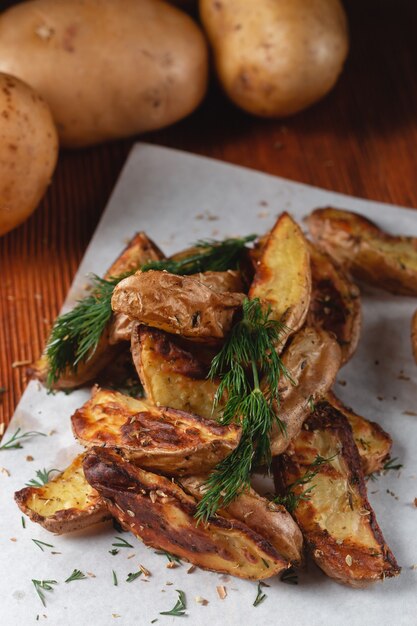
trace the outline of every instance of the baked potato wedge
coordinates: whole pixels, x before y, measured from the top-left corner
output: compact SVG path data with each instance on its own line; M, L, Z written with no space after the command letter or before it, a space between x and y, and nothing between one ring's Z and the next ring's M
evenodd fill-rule
M150 270L146 272L139 272L122 280L114 290L112 298L113 312L126 314L129 318L143 324L198 341L209 341L223 339L230 329L236 312L241 305L245 294L223 292L217 293L194 277L176 275L163 271Z
M325 399L348 419L359 454L361 461L364 474L367 475L377 472L382 471L385 463L389 457L392 445L392 439L388 433L378 424L372 421L366 419L353 412L352 408L346 407L331 391L326 394Z
M104 499L109 510L123 526L128 528L147 545L167 551L200 567L252 580L269 578L286 569L289 565L266 539L251 530L241 522L216 516L205 525L196 521L196 501L171 479L147 471L135 466L108 449L95 448L87 454L84 464L85 475L92 487L97 490Z
M227 519L239 520L255 532L267 539L282 557L294 565L300 565L303 560L303 538L300 530L287 510L282 506L274 503L256 493L255 489L251 489L241 492L228 506L218 511L219 515ZM205 489L204 484L207 477L201 475L181 478L181 486L198 501L202 498Z
M296 332L304 323L308 310L311 292L311 274L308 244L299 226L287 213L281 214L262 247L259 257L256 262L256 269L254 278L249 291L249 299L259 298L262 302L271 307L271 318L282 322L286 326L288 335Z
M417 237L394 236L380 230L376 224L361 215L351 212L328 207L314 210L306 219L309 230L317 246L332 257L338 264L350 271L355 278L395 294L417 296Z
M417 311L416 311L413 316L411 324L411 339L413 355L416 362L417 364Z
M240 428L234 425L223 426L198 416L171 408L154 406L148 403L114 391L103 390L95 388L91 399L75 412L71 419L74 435L81 444L88 448L99 446L120 450L124 457L144 468L174 476L193 474L200 471L207 472L226 456L238 445L240 438Z
M175 337L157 329L136 324L132 332L131 349L132 357L147 398L156 405L166 406L202 416L207 419L216 419L219 412L219 406L213 412L213 403L218 383L207 379L208 367L191 352L179 344Z
M355 351L359 340L361 327L361 312L360 293L359 289L343 271L337 267L329 256L319 250L316 246L309 242L309 246L312 277L312 292L307 319L309 325L321 328L335 336L341 348L342 354L342 363L347 362Z
M368 500L361 462L348 421L342 413L326 402L320 402L285 455L274 460L275 466L274 470L278 494L290 488L297 496L310 489L303 499L299 499L294 511L295 518L303 533L305 541L317 565L329 576L339 582L355 587L362 587L377 580L398 575L400 571L394 556L386 544ZM305 484L293 484L314 469L314 476ZM321 463L317 465L317 459L321 459Z
M289 446L292 439L297 436L301 429L303 423L310 413L315 401L325 394L332 386L341 364L341 350L336 340L323 330L306 326L293 337L291 342L284 351L282 356L283 362L290 376L281 379L280 388L280 405L275 408L280 419L286 426L286 434L282 433L278 427L274 425L271 435L271 451L274 456L281 454Z
M78 455L68 468L41 487L25 487L15 493L15 500L21 510L25 514L34 522L38 523L47 530L56 534L62 534L83 529L100 522L107 520L112 517L98 493L86 480L82 466L84 455Z

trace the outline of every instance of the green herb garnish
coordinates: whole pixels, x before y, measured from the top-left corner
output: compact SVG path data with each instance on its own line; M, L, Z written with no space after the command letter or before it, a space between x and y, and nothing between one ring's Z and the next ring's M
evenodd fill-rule
M113 585L116 586L118 586L118 581L116 573L113 569L112 571L113 581Z
M388 459L385 463L383 467L383 471L387 471L394 470L398 471L399 470L403 467L403 464L399 463L397 463L398 459L399 458L395 457L391 459Z
M53 591L53 585L59 584L54 580L38 580L32 579L32 582L39 597L44 607L46 606L46 601L44 591Z
M298 585L298 576L293 567L290 567L282 573L280 578L281 582L292 585Z
M253 604L254 608L258 606L264 601L267 596L266 594L262 592L262 587L265 587L264 582L263 584L260 580L258 583L257 594L256 598Z
M177 616L183 616L187 615L185 612L186 606L186 602L185 593L180 590L175 590L178 594L178 599L174 607L169 611L160 612L160 615Z
M40 540L34 539L31 540L42 550L40 551L44 551L44 547L48 547L52 548L55 547L51 544L49 544Z
M47 471L45 468L42 470L37 470L36 475L37 479L32 479L25 485L27 486L40 487L48 483L50 474L56 472L61 474L61 470L53 468Z
M108 552L112 555L117 555L119 552L119 550L115 548L111 550Z
M0 450L19 449L23 448L21 442L30 438L37 436L46 436L46 434L41 432L35 431L30 431L21 433L21 428L19 427L12 436L10 440L0 446Z
M24 530L26 528L26 524L24 516L21 516L21 523Z
M221 506L228 506L241 491L249 486L252 467L264 462L269 466L271 461L270 442L270 431L275 424L282 433L286 433L285 425L277 415L279 382L282 376L290 377L276 350L276 346L281 342L284 325L278 321L271 319L271 309L263 310L259 299L243 301L243 317L233 328L230 335L218 355L213 359L209 375L212 380L220 378L213 407L217 407L225 394L227 398L219 419L220 423L225 425L235 423L242 427L241 437L238 447L215 467L205 483L206 490L202 499L197 506L197 520L207 521L217 510Z
M112 547L113 546L117 548L132 548L134 547L123 538L121 537L115 537L115 539L119 542L112 543Z
M181 564L182 562L180 558L172 554L167 551L163 550L158 550L160 551L155 551L155 554L162 555L163 555L167 558L169 562L173 563Z
M127 577L126 582L129 583L135 580L142 575L142 571L140 571L133 573L129 573Z
M72 573L65 581L65 583L69 583L78 580L82 580L87 578L87 576L81 571L77 569L74 569Z

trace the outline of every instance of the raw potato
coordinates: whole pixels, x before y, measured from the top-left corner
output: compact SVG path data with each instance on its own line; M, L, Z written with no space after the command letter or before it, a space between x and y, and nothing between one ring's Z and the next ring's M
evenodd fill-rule
M378 580L398 575L400 571L394 556L387 545L375 518L375 514L368 501L365 482L360 459L349 424L344 415L326 402L321 402L287 452L276 460L276 486L280 493L310 470L318 455L325 459L332 459L318 467L318 474L306 484L292 487L293 493L298 494L312 486L308 499L300 499L293 514L303 533L305 541L319 567L329 576L337 581L355 587L362 587Z
M108 511L103 501L97 492L86 480L82 466L84 455L78 455L69 467L60 474L41 487L26 487L15 493L15 500L21 510L34 522L38 523L49 531L58 535L83 529L100 522L111 519L111 515Z
M317 246L332 257L336 263L350 271L355 278L395 294L417 296L417 237L393 236L379 229L377 225L360 214L328 207L314 210L306 219L311 234Z
M46 103L31 87L15 77L0 73L0 236L8 232L26 220L37 207L49 184L56 165L58 150L57 132L49 109Z
M287 327L285 333L287 337L298 330L304 323L309 307L311 291L311 274L308 244L299 226L288 213L282 213L266 239L256 263L256 272L249 293L249 298L253 299L258 298L265 304L271 308L271 318L282 322Z
M211 518L207 524L195 522L196 500L187 494L172 480L143 470L130 464L114 452L101 448L95 448L85 457L84 468L86 478L105 500L110 511L123 526L127 527L147 545L167 551L200 567L235 576L252 580L264 579L275 575L286 569L289 565L265 538L251 530L244 524L236 520L228 520L218 516Z
M412 347L414 358L417 364L417 311L416 311L413 316L411 326L411 335Z
M355 351L359 340L361 327L361 306L359 289L343 271L335 265L330 257L309 242L312 277L312 294L307 319L309 325L321 328L335 336L341 348L342 354L342 363L346 362L351 358Z
M143 468L162 472L172 476L180 476L209 471L236 448L240 439L240 427L233 425L223 426L215 422L171 408L154 406L145 401L135 399L117 392L102 390L95 388L91 399L75 412L71 419L74 435L84 447L102 446L119 450L123 456Z
M325 96L334 85L342 69L348 50L348 37L347 22L343 7L339 0L200 0L200 13L202 21L213 49L217 73L223 88L234 103L245 110L256 115L268 117L282 117L298 112Z
M33 0L8 9L0 17L0 70L15 75L31 84L49 103L57 126L62 145L69 147L85 146L156 129L173 123L191 113L201 101L206 91L207 79L207 52L205 40L199 28L189 16L167 3L157 0Z
M146 272L139 272L122 280L115 288L112 298L113 311L124 314L137 322L197 341L214 341L224 338L232 326L234 315L243 302L244 294L239 293L215 292L199 280L197 276L181 276L162 271L151 270Z

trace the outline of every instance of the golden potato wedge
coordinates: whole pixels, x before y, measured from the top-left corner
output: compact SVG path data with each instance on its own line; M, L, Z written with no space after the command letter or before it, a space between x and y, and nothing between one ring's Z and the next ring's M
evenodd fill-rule
M241 521L253 531L267 539L282 557L294 565L300 565L303 560L303 538L300 530L287 510L282 506L274 503L259 495L254 489L241 492L228 506L218 511L219 515L227 519L233 519ZM205 489L204 484L207 477L202 475L181 478L181 486L198 501L202 498Z
M388 433L378 424L362 417L353 412L351 408L347 407L335 396L333 392L328 392L324 398L347 418L352 429L353 435L360 457L364 474L367 475L377 472L382 471L385 463L389 457L392 445L392 439Z
M299 500L294 511L295 518L302 531L306 542L318 566L329 576L340 582L355 587L361 587L381 579L398 575L400 571L394 556L386 544L368 500L361 462L348 421L342 413L326 402L320 402L289 450L275 461L275 476L278 493L290 487L297 496L311 488L306 497ZM307 484L294 486L294 482L305 476L312 469L317 473ZM314 463L318 457L330 460L314 467Z
M236 270L230 270L221 272L213 271L209 271L191 275L191 277L196 279L204 285L217 293L243 293L245 290L245 285L240 271Z
M306 219L311 234L318 247L326 252L340 265L348 269L355 278L395 294L417 296L417 237L395 236L391 235L379 229L373 222L358 214L329 207L315 210Z
M49 531L58 534L62 534L83 529L100 522L107 520L112 517L98 493L86 480L82 466L84 455L78 455L68 468L41 487L26 487L15 493L15 500L22 512L26 514L32 521L38 523Z
M287 213L282 213L266 240L256 264L256 272L248 294L251 299L259 298L263 302L271 307L271 318L280 321L286 325L288 334L295 333L304 323L308 310L311 292L311 274L308 244L299 226Z
M294 336L291 342L284 351L282 359L292 379L282 378L280 385L280 406L276 408L277 415L286 426L286 434L283 434L275 425L271 434L271 451L274 456L282 453L289 445L292 439L297 436L301 429L303 423L310 413L315 402L331 388L341 364L341 350L336 340L323 330L310 327L305 327Z
M175 476L193 474L199 471L207 472L226 456L238 445L240 438L240 430L236 425L223 426L196 415L189 414L175 409L155 406L148 403L114 391L102 390L95 388L91 399L75 412L71 419L74 435L81 444L88 448L95 446L103 446L120 450L125 457L141 467Z
M307 319L309 325L321 328L335 336L342 350L342 363L347 362L355 351L359 340L361 327L361 312L360 293L359 289L343 271L337 267L328 255L320 251L316 246L309 242L309 246L312 277L312 292Z
M198 358L188 350L178 344L175 337L157 329L137 324L132 332L131 351L134 363L148 399L155 404L170 407L199 415L207 419L216 419L219 413L218 407L213 412L213 403L218 383L207 379L208 367Z
M417 364L417 311L416 311L413 316L411 326L411 337L412 347L414 358Z
M234 315L244 299L244 294L236 293L217 293L194 277L176 275L165 272L151 270L146 272L139 272L122 280L115 288L112 298L112 309L117 313L123 313L135 321L198 341L221 340L230 331Z
M205 525L196 521L196 500L187 494L172 480L134 466L115 453L103 448L95 448L85 456L84 467L86 478L104 499L111 513L147 545L167 551L200 567L253 580L268 578L286 569L289 565L268 541L238 521L216 516Z

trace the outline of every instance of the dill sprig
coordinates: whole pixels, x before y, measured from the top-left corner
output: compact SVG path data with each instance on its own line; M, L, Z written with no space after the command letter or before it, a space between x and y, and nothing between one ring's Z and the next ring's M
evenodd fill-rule
M371 473L367 476L368 480L376 481L378 477L381 473L385 473L392 470L395 471L399 471L403 466L403 464L397 462L400 460L396 457L387 460L384 464L382 469L376 472Z
M21 433L21 428L19 427L11 437L8 441L0 446L0 450L19 449L23 448L22 444L21 442L27 439L37 436L46 436L46 434L41 432L35 431L30 431Z
M48 483L50 475L53 473L61 473L61 470L54 468L47 471L45 468L36 471L36 479L32 479L25 485L31 487L40 487Z
M83 580L87 578L87 576L81 571L77 569L74 569L72 573L65 581L65 583L69 583L78 580Z
M258 584L257 591L257 595L255 601L253 602L253 606L256 607L260 605L266 598L267 594L262 591L262 588L266 586L262 581L259 581Z
M111 544L111 545L116 548L131 548L135 547L128 542L122 537L116 537L114 538L118 541Z
M32 540L40 549L40 550L44 552L44 547L54 548L52 547L55 547L51 544L36 539L32 539Z
M127 584L128 583L132 582L138 578L142 575L142 571L137 571L139 572L129 573L126 579Z
M199 240L194 245L194 250L188 255L175 258L152 261L142 266L142 271L156 270L169 272L175 274L187 275L210 271L225 271L229 269L235 269L238 267L240 254L246 244L255 240L257 235L250 235L242 238L230 238L220 241L213 239Z
M46 606L46 601L44 591L53 591L53 586L59 583L54 580L38 580L32 579L32 582L39 597L44 607Z
M196 518L201 521L207 521L217 510L220 506L226 506L245 488L249 486L251 469L261 462L269 465L271 460L270 441L270 433L273 425L277 425L282 433L286 433L285 424L278 418L277 411L279 404L279 382L282 376L290 377L276 350L276 346L280 343L285 328L283 324L270 318L271 309L263 309L259 299L244 299L242 310L242 319L233 328L229 337L221 350L212 362L209 374L211 379L220 378L213 406L217 407L225 395L227 400L222 410L219 422L225 425L237 422L241 427L241 439L236 449L216 466L205 483L206 488L203 498L198 504Z
M283 571L280 577L280 581L287 584L294 585L298 585L298 576L296 572L293 567L291 567Z
M186 602L185 593L180 590L175 590L178 594L178 599L174 607L169 611L160 612L160 615L179 616L183 616L187 615L185 612L186 606Z
M275 497L272 501L277 504L283 505L291 513L295 510L301 501L308 501L311 497L311 493L314 489L315 485L311 485L297 494L294 490L294 488L306 485L312 481L320 471L321 467L331 462L337 455L337 452L335 455L325 458L320 455L317 456L303 475L288 486L288 490L286 494Z
M154 554L163 555L167 558L170 563L182 564L182 562L180 558L175 555L174 555L167 551L163 550L159 550L154 552L156 553Z

